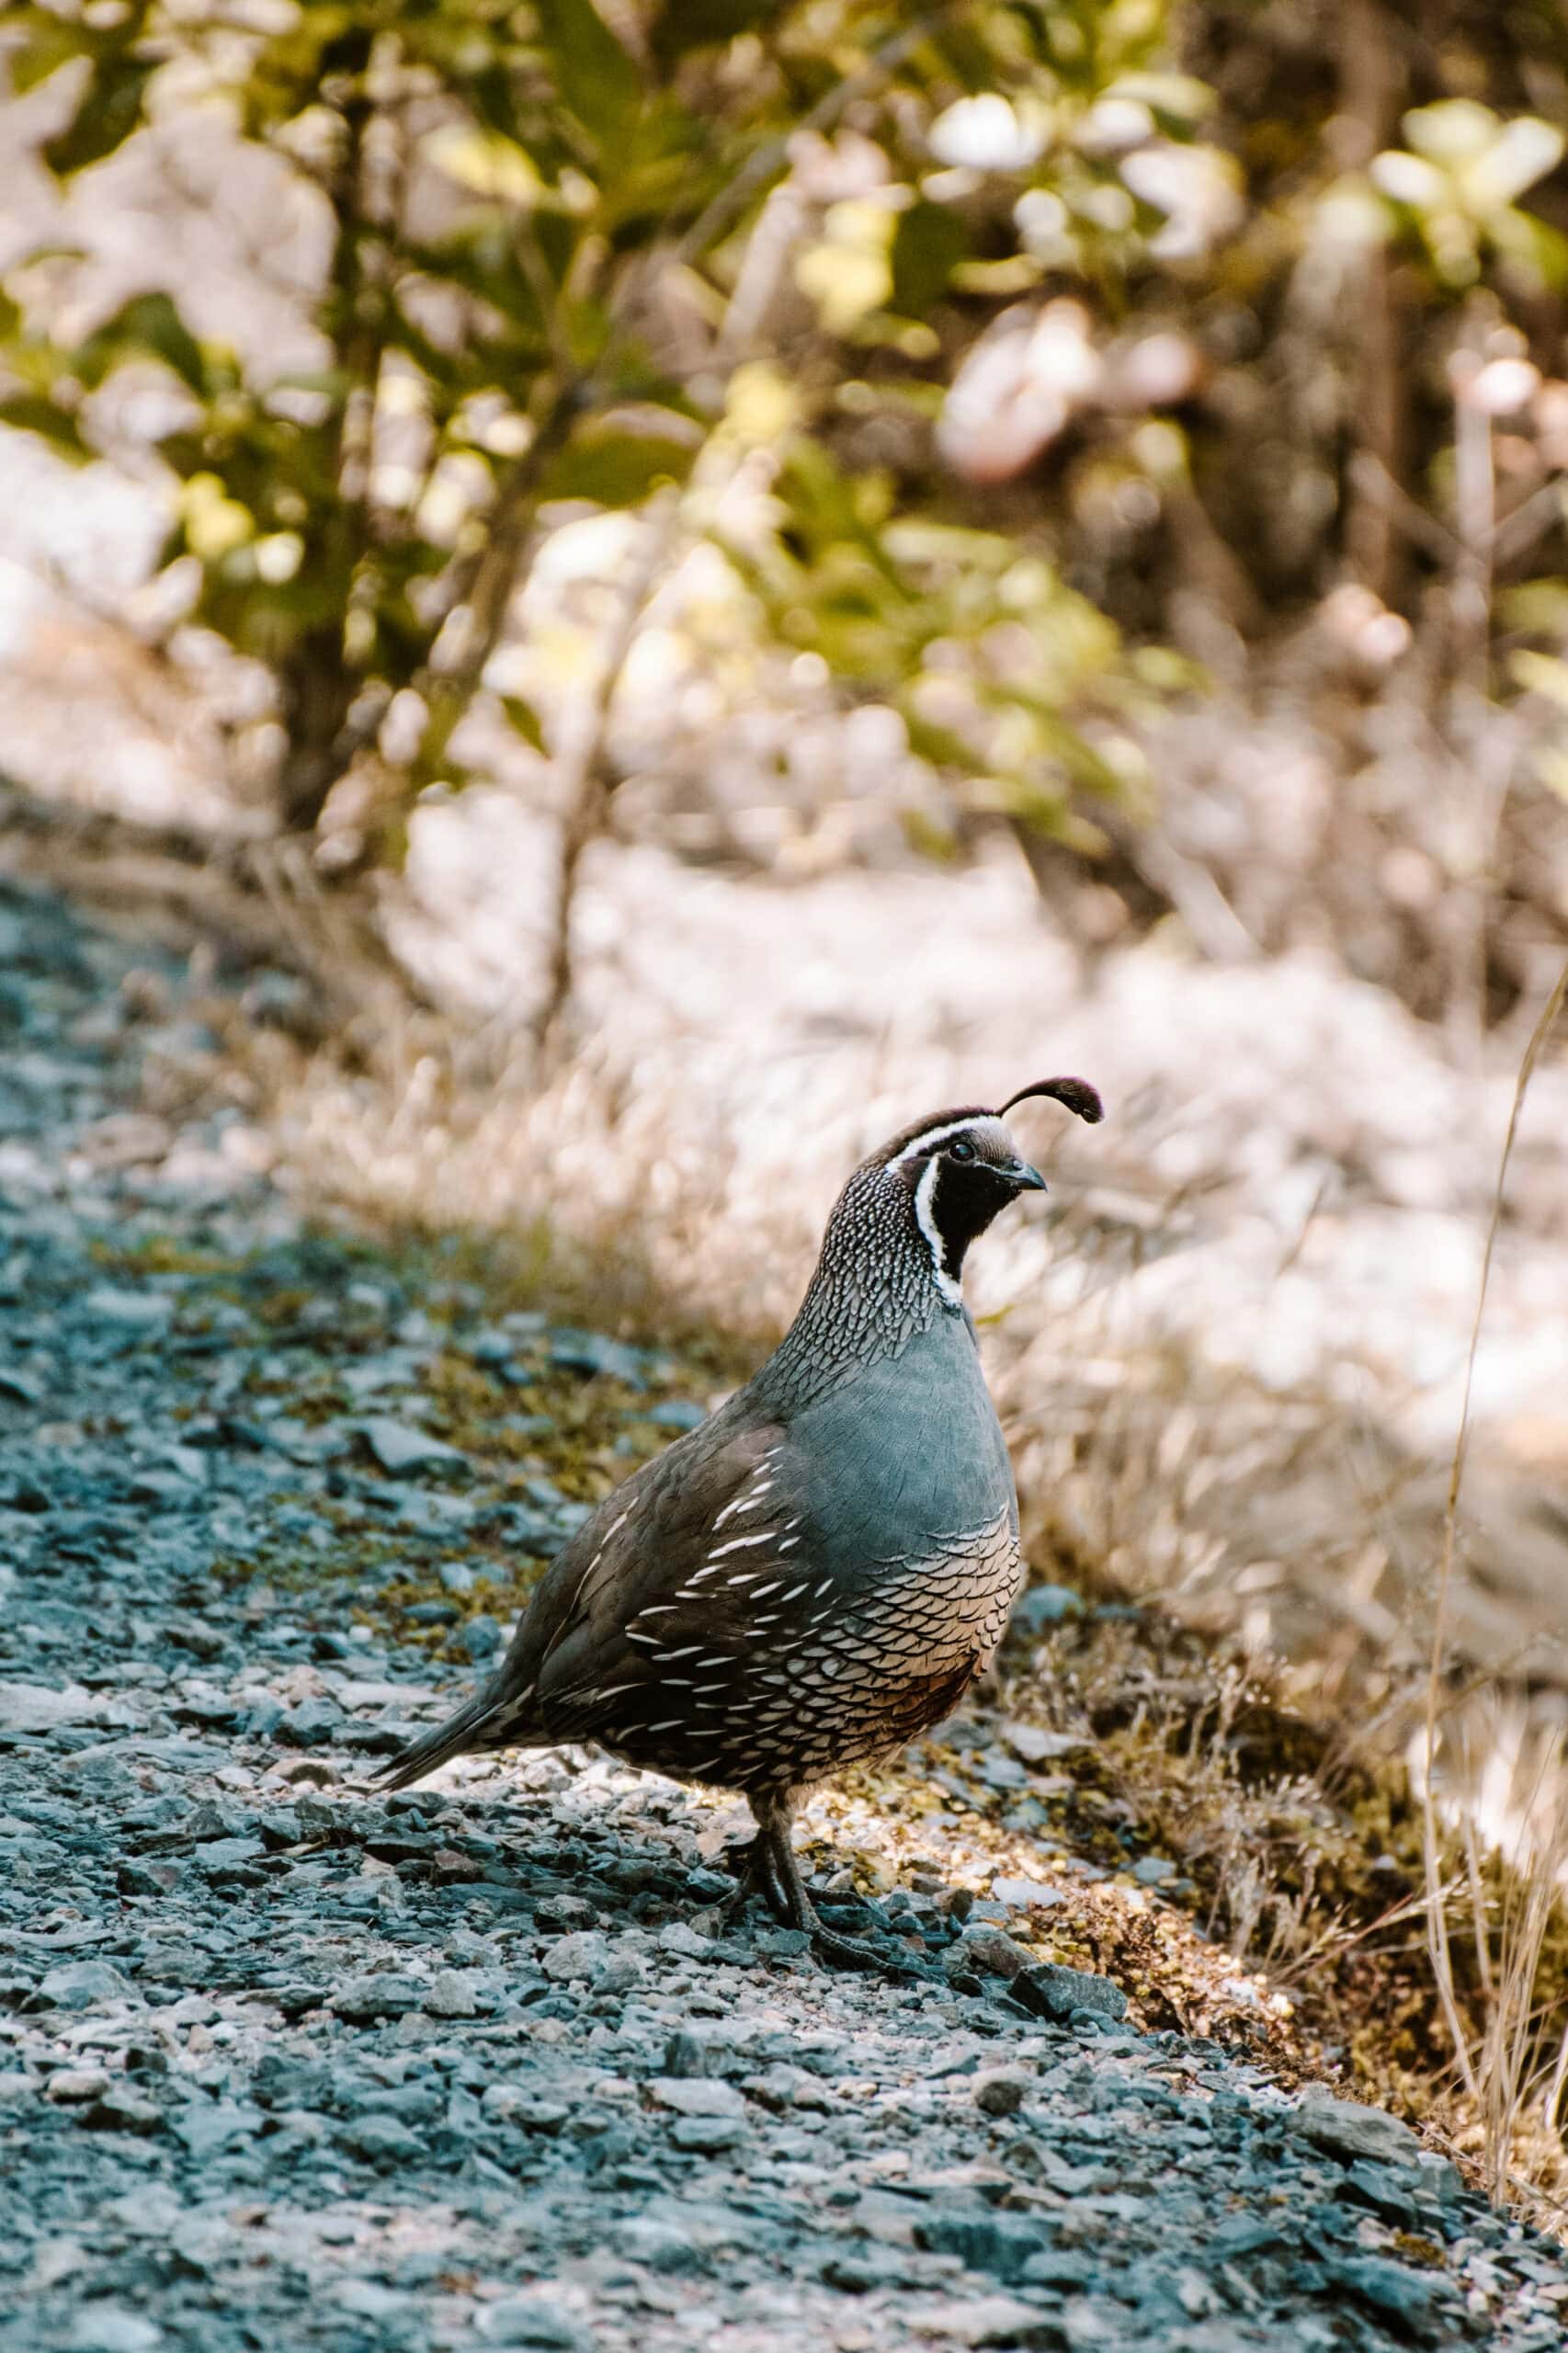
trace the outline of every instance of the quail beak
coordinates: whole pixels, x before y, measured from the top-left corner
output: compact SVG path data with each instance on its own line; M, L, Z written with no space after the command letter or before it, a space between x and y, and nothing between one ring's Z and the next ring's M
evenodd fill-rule
M1017 1160L1004 1172L1017 1191L1048 1191L1046 1180L1031 1165Z

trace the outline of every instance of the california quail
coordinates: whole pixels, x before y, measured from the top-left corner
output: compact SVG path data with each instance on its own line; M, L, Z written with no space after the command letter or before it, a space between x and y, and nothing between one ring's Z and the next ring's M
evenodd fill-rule
M792 1813L804 1789L839 1768L886 1755L947 1714L999 1643L1020 1581L1017 1501L1008 1457L959 1284L967 1246L1020 1191L1044 1189L1044 1179L1016 1153L1002 1119L1018 1101L1050 1096L1091 1122L1103 1117L1096 1091L1077 1078L1054 1078L1023 1089L998 1111L961 1107L922 1119L861 1163L831 1212L816 1271L791 1327L767 1364L705 1424L680 1438L608 1497L554 1561L533 1595L500 1669L452 1718L408 1748L382 1777L400 1789L462 1752L591 1740L637 1767L744 1792L759 1824L746 1879L790 1922L821 1936L789 1838Z

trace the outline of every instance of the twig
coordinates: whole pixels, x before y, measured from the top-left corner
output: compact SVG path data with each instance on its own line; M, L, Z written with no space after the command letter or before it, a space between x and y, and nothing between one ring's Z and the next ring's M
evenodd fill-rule
M678 496L666 492L659 513L650 521L642 547L624 584L620 604L605 642L599 670L575 741L562 761L566 794L552 917L550 968L546 991L533 1025L536 1042L542 1056L557 1027L571 992L573 974L571 931L578 870L584 852L602 830L612 789L606 777L605 746L614 697L673 536L679 512Z
M1506 1178L1525 1097L1541 1051L1568 997L1568 965L1566 961L1531 1033L1517 1077L1486 1235L1474 1315L1469 1343L1460 1413L1450 1468L1444 1520L1426 1694L1423 1788L1423 1847L1427 1896L1427 1947L1441 2005L1467 2094L1479 2100L1479 2090L1469 2040L1458 2009L1446 1915L1442 1906L1435 1785L1437 1719L1449 1600L1456 1545L1459 1502L1468 1446L1475 1365L1496 1241L1502 1218Z
M791 144L800 135L828 131L855 101L879 86L947 17L962 13L968 0L948 0L948 5L934 7L881 43L861 67L833 85L790 130L758 147L726 185L717 191L667 256L668 266L677 268L688 267L725 229L752 196L788 165Z

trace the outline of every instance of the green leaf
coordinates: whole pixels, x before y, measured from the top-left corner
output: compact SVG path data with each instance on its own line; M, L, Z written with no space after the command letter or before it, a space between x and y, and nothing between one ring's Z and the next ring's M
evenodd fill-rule
M562 103L603 150L623 137L641 103L642 85L635 63L589 0L536 0L536 10L548 46L549 61ZM607 153L605 160L613 166L614 157Z
M548 469L540 488L542 502L585 499L609 509L636 505L662 482L683 483L690 470L698 445L696 439L603 426L584 429Z
M9 85L15 97L24 96L47 80L63 65L91 52L93 43L85 28L55 17L40 7L14 12L28 25L28 37L10 51L7 63Z
M17 394L0 400L0 423L36 435L49 442L58 453L77 463L90 462L97 454L85 440L74 414L42 395Z
M922 200L899 214L892 251L892 278L891 307L902 316L922 320L927 310L948 291L953 269L970 253L970 237L957 213L948 207Z
M900 696L897 706L903 720L911 751L938 770L954 769L966 773L975 767L977 756L974 746L955 730L930 722L912 708L908 696Z
M1044 749L1079 787L1107 799L1125 798L1129 781L1079 731L1066 722L1056 710L1035 696L1015 689L994 690L987 699L994 706L1013 702L1030 712Z
M540 717L535 706L526 699L514 694L506 694L500 698L503 708L512 726L535 751L543 754L547 748Z
M163 291L154 291L133 297L82 345L73 362L84 381L97 384L115 367L133 358L151 356L164 362L194 392L202 397L210 390L201 349L181 317L173 299Z
M99 63L89 79L82 100L69 124L43 144L42 153L51 169L62 177L70 176L116 152L142 122L142 100L153 66L122 54Z
M786 14L784 0L666 0L651 32L653 53L661 65L667 65L696 49L727 44L744 31L755 30Z

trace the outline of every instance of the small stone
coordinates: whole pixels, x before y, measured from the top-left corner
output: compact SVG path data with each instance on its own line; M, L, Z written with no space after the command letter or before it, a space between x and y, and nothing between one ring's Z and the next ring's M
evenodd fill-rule
M1013 1991L1037 2015L1065 2022L1077 2011L1086 2011L1102 2018L1119 2020L1126 2015L1127 1997L1110 1979L1052 1963L1030 1966L1014 1981Z
M341 2128L340 2138L349 2150L372 2165L390 2167L421 2162L426 2154L425 2143L418 2134L392 2116L371 2115L352 2120Z
M592 2341L586 2331L554 2303L540 2297L509 2297L481 2310L476 2322L477 2333L485 2343L509 2347L539 2349L539 2353L592 2353Z
M687 1958L707 1961L712 1957L710 1942L700 1936L685 1922L676 1921L660 1929L656 1939L659 1949L664 1952Z
M1062 1904L1066 1899L1061 1892L1040 1881L1022 1877L1000 1876L993 1880L991 1893L994 1901L1012 1908L1051 1908Z
M969 1971L1001 1976L1010 1982L1033 1967L1031 1956L1001 1928L991 1924L971 1923L943 1955L944 1964L950 1972Z
M46 2088L46 2097L58 2104L74 2104L95 2099L108 2090L111 2079L106 2071L93 2066L60 2069L50 2077Z
M429 2016L451 2018L468 2018L477 2016L479 2007L472 1972L454 1970L437 1972L424 2000L423 2007Z
M708 1417L705 1407L694 1401L670 1398L648 1408L643 1417L657 1427L685 1431L700 1427Z
M1022 1757L1025 1765L1055 1765L1058 1757L1066 1757L1093 1745L1085 1732L1048 1732L1043 1724L1024 1724L1006 1722L1001 1725L1001 1735L1015 1757Z
M688 2116L677 2118L672 2126L669 2136L671 2143L677 2150L692 2154L714 2154L732 2147L744 2136L744 2120L720 2117Z
M266 2120L260 2109L231 2101L210 2101L203 2099L188 2103L172 2120L172 2131L194 2157L203 2160L253 2135Z
M339 2282L332 2291L334 2301L342 2310L374 2323L393 2318L408 2309L410 2299L407 2294L369 2279L350 2279Z
M164 2341L163 2330L152 2321L119 2305L95 2302L85 2307L76 2318L70 2340L72 2353L153 2353Z
M742 2117L745 2112L745 2100L736 2086L716 2078L702 2076L653 2077L647 2086L648 2094L655 2105L668 2109L687 2117L717 2118Z
M996 2117L1009 2116L1017 2112L1031 2086L1031 2079L1018 2068L999 2067L983 2072L975 2080L972 2094L974 2103L983 2113Z
M1069 1618L1081 1615L1085 1606L1081 1597L1070 1588L1050 1584L1032 1587L1022 1597L1012 1613L1011 1631L1023 1633L1026 1637L1037 1635Z
M69 1685L62 1688L18 1682L0 1682L0 1733L33 1733L49 1732L61 1724L91 1722L101 1705L81 1686Z
M276 1725L276 1737L281 1742L303 1749L329 1745L343 1722L343 1713L335 1701L324 1697L308 1699L281 1717Z
M163 2110L156 2104L129 2089L112 2084L108 2089L83 2110L83 2121L88 2128L126 2132L139 2136L150 2136L163 2130L166 2120Z
M1359 2157L1412 2167L1418 2164L1422 2147L1414 2131L1401 2120L1381 2110L1335 2097L1324 2088L1310 2086L1295 2108L1283 2113L1286 2123L1318 2147L1350 2163Z
M85 1961L62 1965L47 1972L38 1989L39 2005L74 2012L84 2011L108 2002L132 1999L131 1984L115 1969L104 1961Z
M608 1376L637 1390L645 1386L642 1352L600 1334L563 1327L551 1334L550 1353L552 1365L575 1371L586 1377Z
M908 2325L917 2336L940 2339L960 2346L1050 2346L1062 2342L1059 2324L1053 2316L1008 2295L997 2294L966 2299L957 2298L909 2313Z
M146 1332L170 1323L176 1311L176 1301L166 1293L99 1286L89 1291L79 1302L79 1310L84 1319Z
M1419 2331L1428 2319L1438 2294L1437 2283L1403 2265L1371 2256L1330 2260L1324 2268L1330 2280L1347 2289L1368 2306Z
M990 2273L1010 2286L1022 2279L1028 2262L1043 2250L1050 2228L1041 2219L1025 2215L986 2211L966 2211L960 2207L949 2211L937 2211L923 2213L915 2222L915 2242L932 2252L958 2256L968 2269Z
M586 1930L565 1934L544 1950L540 1963L546 1976L558 1983L591 1982L607 1967L610 1955L609 1940L601 1931Z
M680 2027L671 2033L665 2046L664 2068L665 2077L697 2078L707 2075L709 2061L709 2042L700 2033L688 2027Z
M503 1630L499 1621L488 1613L481 1613L471 1618L462 1625L457 1638L460 1646L470 1658L476 1661L489 1656L501 1647Z
M669 2275L688 2272L701 2267L702 2251L689 2233L669 2220L645 2215L634 2215L619 2227L617 2245L627 2260Z
M571 2110L563 2101L551 2097L528 2086L501 2084L489 2086L483 2097L482 2109L486 2120L552 2138L559 2134L570 2118Z
M460 1450L415 1427L385 1415L372 1415L358 1424L358 1432L379 1466L391 1476L399 1477L419 1474L456 1477L467 1475L471 1468L467 1458Z
M422 2006L423 1989L412 1979L391 1972L369 1972L341 1982L324 1995L325 2006L341 2017L356 2022L369 2021L379 2018L401 2016Z

